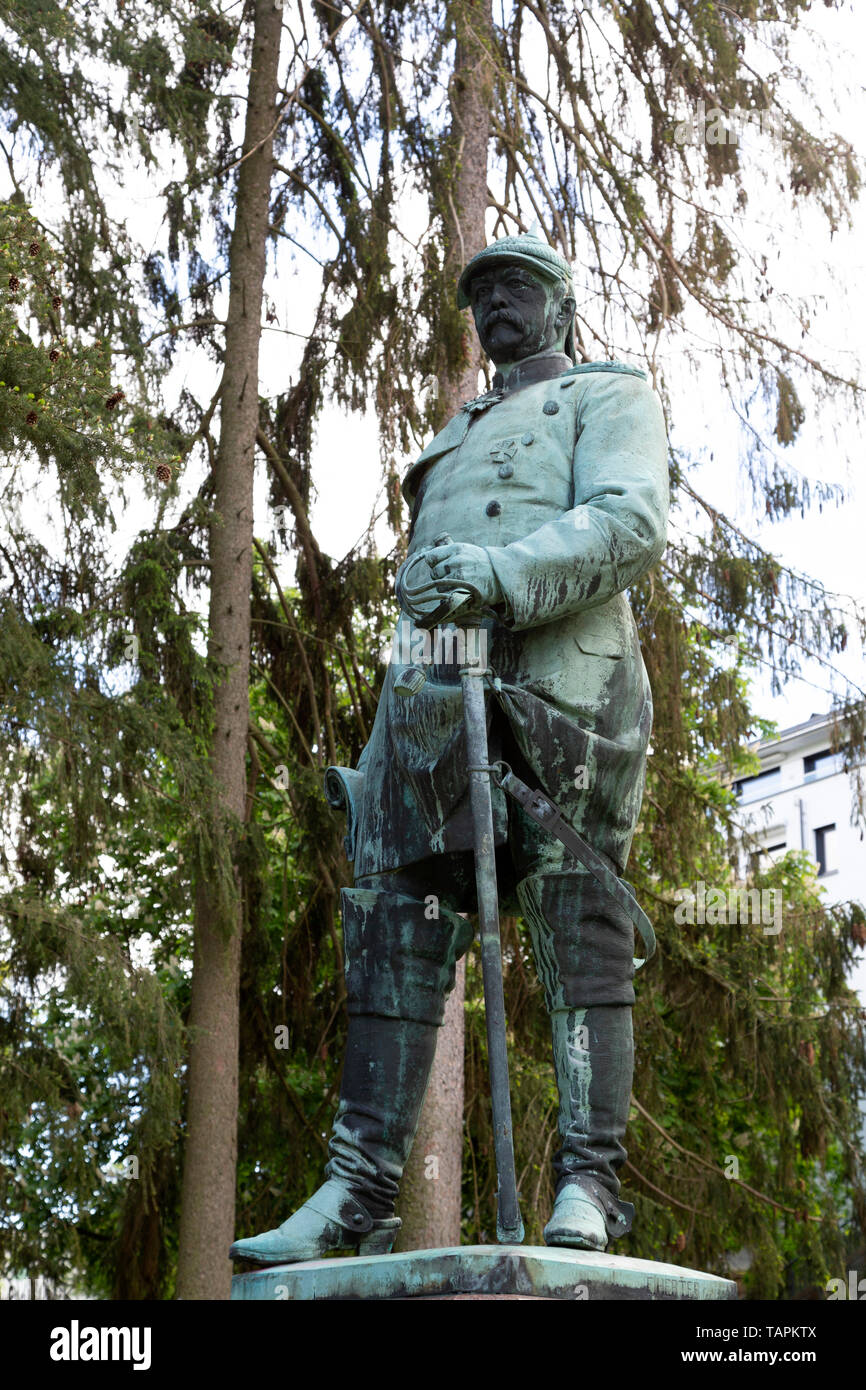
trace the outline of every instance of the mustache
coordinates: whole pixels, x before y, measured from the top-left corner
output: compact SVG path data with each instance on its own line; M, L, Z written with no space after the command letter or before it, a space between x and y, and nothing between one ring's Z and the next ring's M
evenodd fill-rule
M524 323L522 317L515 311L509 308L502 308L494 311L488 315L485 321L485 329L491 329L500 323L506 323L520 330L524 328Z

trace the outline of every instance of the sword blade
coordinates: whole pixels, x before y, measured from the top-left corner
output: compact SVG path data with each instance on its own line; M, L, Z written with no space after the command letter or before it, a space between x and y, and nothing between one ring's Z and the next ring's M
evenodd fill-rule
M489 761L483 678L483 670L480 666L476 671L463 670L461 677L469 767L470 787L486 1022L496 1165L498 1181L497 1200L497 1239L499 1243L521 1244L524 1233L517 1193L508 1067L507 1044L490 774L482 769Z

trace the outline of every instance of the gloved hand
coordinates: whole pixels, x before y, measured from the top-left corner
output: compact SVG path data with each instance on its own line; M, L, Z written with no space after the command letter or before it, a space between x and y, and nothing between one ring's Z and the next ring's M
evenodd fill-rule
M437 545L426 552L426 558L434 580L446 579L465 584L478 592L482 606L492 606L502 600L502 591L486 551L481 546L453 541Z

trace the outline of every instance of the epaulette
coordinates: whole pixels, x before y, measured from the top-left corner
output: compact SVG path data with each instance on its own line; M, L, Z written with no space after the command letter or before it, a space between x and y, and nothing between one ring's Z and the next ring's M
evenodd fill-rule
M627 364L614 361L599 361L578 364L565 370L561 375L566 377L589 372L609 372L632 375L647 380L647 374L643 369Z

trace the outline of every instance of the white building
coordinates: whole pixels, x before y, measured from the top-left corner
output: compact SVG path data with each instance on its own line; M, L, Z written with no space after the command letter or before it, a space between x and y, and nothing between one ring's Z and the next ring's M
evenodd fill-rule
M842 754L834 754L830 748L833 720L830 715L813 715L810 719L752 747L761 761L761 771L734 782L743 811L742 823L754 838L756 854L772 858L792 849L805 851L817 862L819 882L825 887L828 904L857 901L866 907L866 840L863 829L852 823L853 790L850 775L844 771ZM852 980L866 1008L866 957L861 956Z

